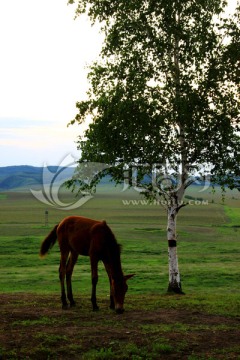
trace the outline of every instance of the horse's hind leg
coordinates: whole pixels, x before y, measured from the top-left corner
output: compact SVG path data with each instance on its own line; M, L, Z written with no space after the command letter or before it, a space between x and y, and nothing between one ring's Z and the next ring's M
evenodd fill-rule
M94 311L100 310L97 304L96 295L96 288L98 280L98 259L93 256L90 256L91 265L92 279L92 290L91 299L93 310Z
M66 265L69 254L69 252L63 252L65 253L61 253L61 257L59 269L59 276L61 284L61 294L62 308L65 309L68 307L65 290L65 284L64 286L66 271Z
M73 270L78 258L78 254L74 252L71 252L67 265L66 272L67 293L67 296L70 302L70 306L74 306L75 304L75 302L73 298L72 289L72 283L71 281Z

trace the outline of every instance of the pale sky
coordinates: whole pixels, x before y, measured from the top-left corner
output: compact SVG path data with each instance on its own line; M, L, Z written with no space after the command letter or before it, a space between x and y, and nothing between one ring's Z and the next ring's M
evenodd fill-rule
M68 165L71 154L73 158L79 158L79 153L76 148L77 136L83 131L77 126L71 126L67 128L67 123L74 118L77 112L75 105L77 101L84 97L87 89L87 72L86 65L96 59L101 47L102 36L100 36L98 28L92 27L86 18L81 17L74 20L74 6L67 4L67 0L0 0L0 166L19 165L32 165L36 166L51 165ZM237 0L229 0L230 5L234 6Z
M75 158L80 156L75 142L81 131L78 125L67 127L68 122L77 114L75 103L83 97L87 89L87 71L86 66L96 59L101 47L101 38L98 27L93 28L86 18L81 17L74 20L75 13L73 5L67 5L67 0L0 0L0 166L19 165L32 165L36 166L51 165L60 165L65 158L71 154Z

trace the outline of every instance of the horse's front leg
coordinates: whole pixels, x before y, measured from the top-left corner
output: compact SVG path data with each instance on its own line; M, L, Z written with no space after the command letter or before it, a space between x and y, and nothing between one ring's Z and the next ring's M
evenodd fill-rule
M108 264L104 263L105 268L108 275L110 287L110 309L115 309L115 304L113 294L112 283L111 272Z
M99 309L98 305L97 307L96 292L96 288L98 281L98 259L95 258L91 256L91 265L92 283L92 290L91 299L93 310L94 311L100 310Z

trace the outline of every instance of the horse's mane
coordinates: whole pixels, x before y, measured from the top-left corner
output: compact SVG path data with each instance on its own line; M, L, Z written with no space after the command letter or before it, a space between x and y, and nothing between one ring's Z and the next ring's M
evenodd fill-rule
M120 254L122 248L120 244L119 245L114 234L110 228L107 224L106 221L103 221L102 223L104 227L104 230L108 247L110 247L112 251L117 251L118 254Z
M118 243L115 236L110 228L107 224L106 221L102 221L102 222L95 225L92 230L94 232L102 232L108 252L109 256L108 256L113 266L116 270L120 271L121 275L122 275L121 263L120 259L121 249L122 248L120 244L118 244Z

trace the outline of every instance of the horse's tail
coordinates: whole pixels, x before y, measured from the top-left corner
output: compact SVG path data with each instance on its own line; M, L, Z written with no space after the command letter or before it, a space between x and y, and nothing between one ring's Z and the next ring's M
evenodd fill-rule
M56 225L43 241L40 248L40 257L43 257L47 253L49 249L53 247L57 239L57 229L58 225Z

